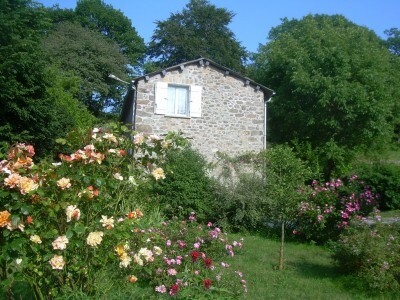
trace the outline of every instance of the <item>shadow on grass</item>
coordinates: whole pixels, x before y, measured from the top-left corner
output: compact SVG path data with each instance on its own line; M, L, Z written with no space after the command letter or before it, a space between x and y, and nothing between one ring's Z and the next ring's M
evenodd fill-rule
M324 279L322 278L336 279L341 277L344 275L340 272L339 268L333 265L327 265L310 262L297 262L295 263L287 262L287 266L306 277L317 278Z

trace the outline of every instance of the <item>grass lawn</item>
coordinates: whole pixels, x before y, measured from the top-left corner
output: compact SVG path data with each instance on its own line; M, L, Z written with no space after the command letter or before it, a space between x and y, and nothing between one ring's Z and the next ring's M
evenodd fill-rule
M248 292L247 299L323 299L335 300L356 299L400 299L400 294L370 295L365 292L360 288L356 287L357 280L349 276L342 275L332 262L329 251L319 246L305 244L291 243L286 243L285 248L285 269L281 271L275 269L278 264L279 254L279 241L269 239L259 236L245 236L244 247L242 254L235 256L231 261L233 267L238 269L243 272L248 285Z

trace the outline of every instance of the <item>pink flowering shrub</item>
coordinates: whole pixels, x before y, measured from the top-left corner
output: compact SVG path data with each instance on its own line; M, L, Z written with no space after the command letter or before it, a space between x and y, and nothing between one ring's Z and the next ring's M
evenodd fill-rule
M400 290L400 228L399 224L385 224L378 222L374 225L360 224L356 226L352 226L343 231L337 242L332 243L333 257L343 272L353 275L360 279L360 284L373 292L383 292L389 290Z
M140 284L151 285L156 295L166 293L171 296L188 293L195 287L202 286L201 291L211 293L220 286L227 286L218 283L216 276L225 276L222 267L216 265L221 255L234 255L236 248L217 228L197 226L194 213L189 223L158 224L149 217L152 206L151 199L140 195L140 188L154 181L163 181L169 174L161 168L169 151L176 151L184 142L179 136L171 134L163 138L134 133L134 139L128 138L130 132L124 127L111 125L108 129L96 128L85 134L65 142L71 152L59 155L59 161L34 163L34 149L31 145L17 144L10 149L6 159L0 162L0 258L3 289L11 289L13 280L24 280L30 284L37 299L49 299L61 296L66 289L80 291L90 296L96 294L95 276L99 270L114 270L123 281L130 285ZM195 243L201 256L196 267L190 258ZM242 283L238 279L235 284L239 286L234 292L243 291ZM194 276L194 267L200 276ZM74 145L80 145L78 149L72 149ZM202 282L208 278L206 287ZM193 272L189 271L189 266L193 267Z
M354 175L344 182L340 179L335 179L325 183L319 183L315 179L309 189L302 192L309 194L307 201L302 201L298 209L297 217L293 231L293 233L301 238L318 242L324 242L330 239L336 239L342 230L348 226L354 220L361 220L366 216L377 211L376 206L376 195L372 193L370 188L367 186Z

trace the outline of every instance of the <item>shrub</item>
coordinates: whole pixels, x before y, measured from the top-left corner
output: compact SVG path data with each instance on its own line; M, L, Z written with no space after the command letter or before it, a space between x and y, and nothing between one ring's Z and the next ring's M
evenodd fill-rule
M320 183L314 179L312 186L303 192L308 195L307 199L300 204L298 208L298 212L293 233L303 239L317 241L315 242L323 243L331 239L336 239L342 230L348 226L352 220L360 220L376 210L376 197L371 191L370 187L365 185L355 175L346 180L337 179L324 183Z
M150 189L149 193L159 205L162 209L165 215L169 217L176 216L182 217L188 215L192 212L196 212L197 219L203 221L209 220L213 214L214 202L214 187L213 180L207 175L207 163L203 156L197 151L187 146L183 148L168 152L163 167L167 175L165 179L161 181L154 181Z
M337 242L332 244L333 253L333 257L344 272L355 275L361 279L369 289L373 291L400 290L400 224L386 224L378 223L372 226L364 224L360 224L348 227L341 235Z
M133 141L121 134L129 132L124 127L112 126L108 129L96 128L85 135L84 147L68 155L60 154L60 161L49 163L45 161L33 164L34 149L31 145L17 144L12 147L5 160L1 161L0 210L0 254L2 287L9 290L14 281L24 280L31 285L37 299L60 297L67 290L77 291L89 296L98 294L95 283L97 272L120 269L119 279L134 285L135 280L151 286L163 277L153 276L165 257L153 258L162 252L166 255L173 255L165 249L165 240L175 241L178 236L187 246L181 253L184 270L191 264L189 254L197 241L202 256L216 260L233 247L222 233L211 234L218 230L213 227L202 231L193 223L190 230L180 223L167 230L158 226L145 214L154 204L137 196L137 187L153 181L162 181L166 175L161 167L168 151L174 151L180 139L172 134L163 140L155 136L146 137L136 132ZM181 290L198 289L198 277L192 283L183 273L179 282L165 281L169 291L177 284ZM215 266L215 273L201 273L205 276L218 275L221 269ZM227 286L232 284L242 290L238 279L236 283L228 281ZM211 278L215 286L221 285ZM194 231L200 233L194 237Z
M264 190L265 188L261 170L262 160L261 156L253 153L249 153L235 157L230 157L225 154L219 153L219 159L213 169L218 177L215 192L217 197L215 211L216 215L220 218L219 222L223 227L227 227L235 231L253 231L264 227L265 219L264 213L261 209L265 195Z
M379 209L384 210L400 209L400 165L391 164L385 163L375 163L373 164L362 164L357 166L356 170L362 180L364 180L367 185L371 186L374 192L380 195L378 201Z

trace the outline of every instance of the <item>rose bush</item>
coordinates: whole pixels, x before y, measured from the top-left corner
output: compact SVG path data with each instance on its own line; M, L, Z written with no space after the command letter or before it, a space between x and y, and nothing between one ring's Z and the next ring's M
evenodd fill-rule
M361 220L369 214L379 212L376 208L376 200L377 196L371 191L370 187L364 184L364 182L360 181L355 174L347 180L336 179L323 183L314 180L309 189L301 192L309 195L308 201L302 201L298 210L296 221L294 225L293 233L301 238L322 243L327 241L336 239L342 230L348 226L352 220Z
M180 136L171 133L164 138L132 133L124 126L110 125L110 128L96 128L87 134L74 139L69 145L80 145L78 150L74 150L67 154L60 154L57 162L42 161L36 165L33 160L35 150L31 145L17 144L10 149L6 160L1 161L0 184L0 232L2 283L4 289L11 290L14 281L21 280L28 281L38 299L58 297L66 288L79 290L90 296L96 293L95 275L98 270L111 267L124 269L121 274L127 282L145 281L158 287L164 285L171 292L175 294L184 289L181 284L187 282L180 270L162 272L182 281L161 280L156 271L164 261L160 255L173 254L165 250L166 244L161 240L168 237L161 229L151 229L154 222L145 216L144 211L150 211L152 207L151 200L141 196L139 187L146 185L151 181L163 180L167 175L161 167L168 151L176 151L184 141ZM175 233L171 231L169 240L174 241ZM183 244L188 244L183 235L180 240ZM205 250L208 243L203 237ZM187 259L186 254L182 253L182 259ZM210 242L210 249L214 249L213 243ZM220 252L213 250L208 255ZM129 138L130 134L134 134L134 139ZM150 248L150 241L155 241ZM211 289L214 285L206 284Z

